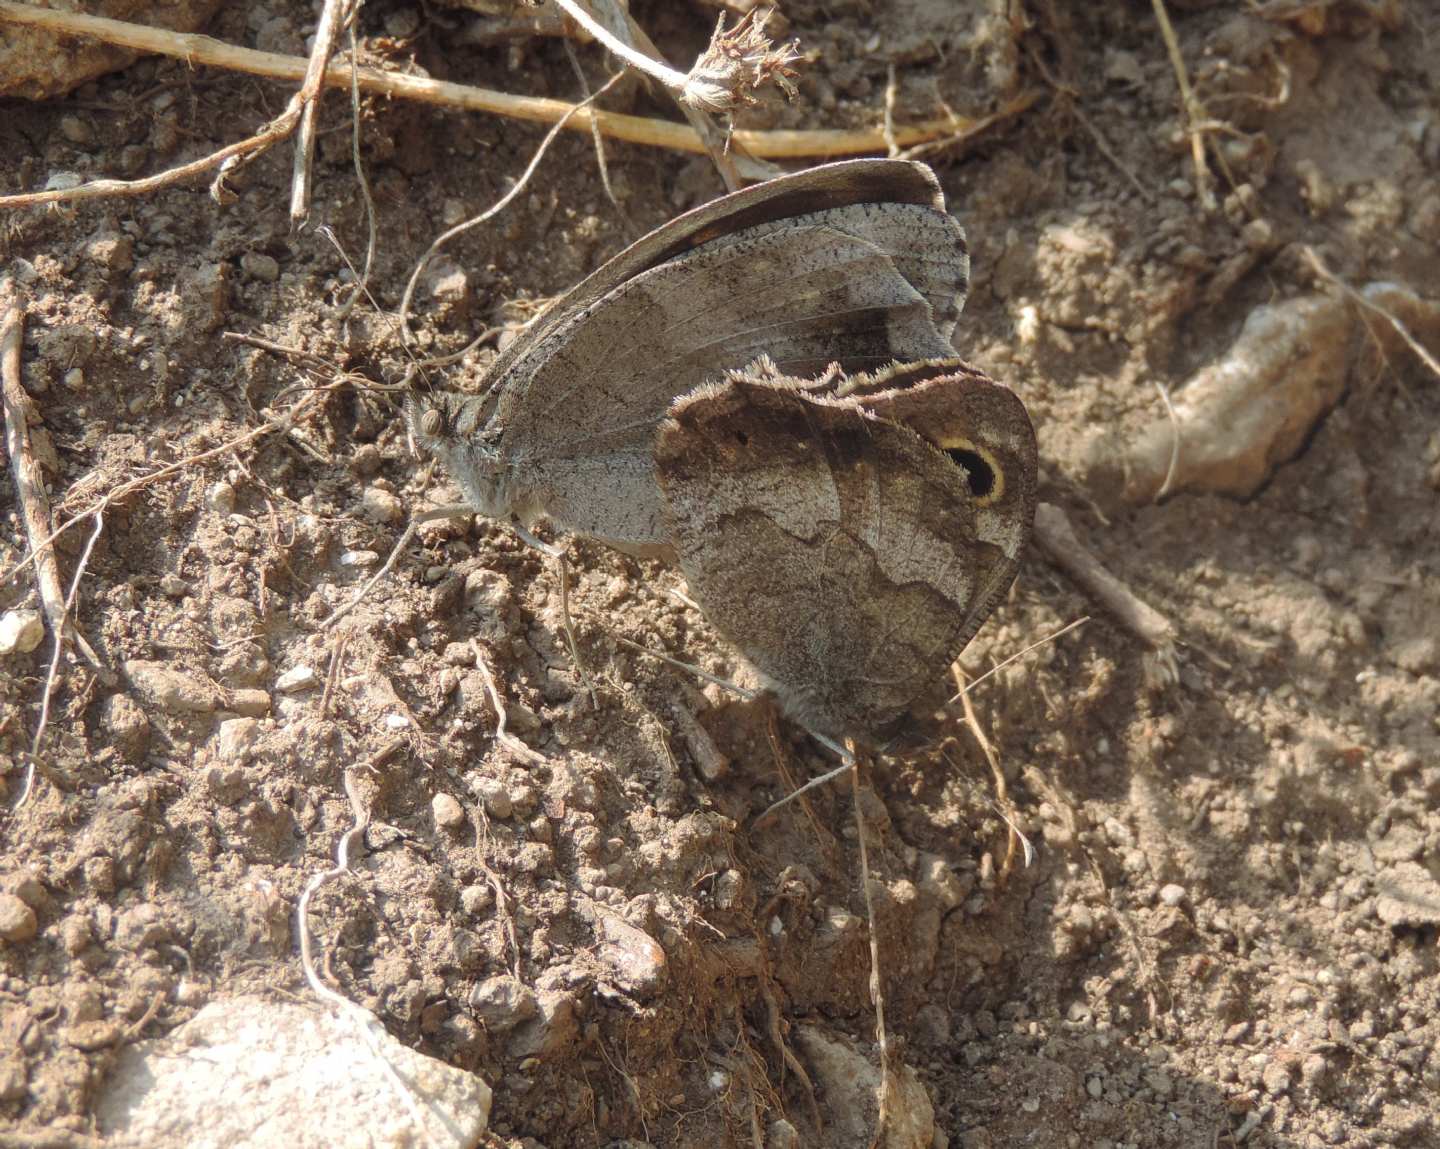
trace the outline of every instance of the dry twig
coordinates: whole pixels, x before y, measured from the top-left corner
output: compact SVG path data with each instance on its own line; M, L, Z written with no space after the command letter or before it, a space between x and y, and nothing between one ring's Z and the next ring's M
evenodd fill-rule
M7 450L18 503L20 507L35 568L38 589L46 619L57 644L68 634L74 637L77 647L92 666L100 667L100 661L91 647L67 620L58 562L53 549L53 520L40 466L34 455L28 427L28 416L34 404L25 391L21 379L21 355L24 327L24 309L16 304L8 310L0 327L0 383L3 387L3 403Z
M492 673L479 643L472 639L470 644L476 667L480 672L497 719L494 740L508 748L523 760L538 765L548 764L547 758L521 741L507 730L507 711L500 696Z
M1203 109L1191 86L1178 39L1163 0L1152 0L1153 7L1178 85L1190 141L1196 181L1196 191L1202 207L1208 211L1216 209L1216 201L1212 190L1205 158L1204 121Z
M961 688L947 701L952 704L974 690L979 684L996 674L1005 667L1018 660L1031 651L1053 642L1066 633L1088 622L1090 616L1082 616L1048 635L1028 645L1000 662L975 678L964 683L956 683Z
M290 213L292 227L301 224L308 218L310 207L311 175L315 138L323 88L324 73L328 67L342 28L354 12L357 0L327 0L318 23L304 81L298 98L303 104L297 135L292 182Z
M409 314L415 290L421 274L430 261L450 240L491 219L508 206L525 189L551 144L570 121L607 92L624 73L617 73L592 94L586 96L581 104L574 106L553 125L536 150L525 170L509 191L487 209L445 231L433 241L417 262L406 284L397 314L397 322L402 346L409 349L414 341L409 322ZM467 347L474 346L476 341L472 341Z
M52 633L52 653L42 694L41 712L31 746L21 792L14 809L18 810L27 802L33 788L35 773L40 761L39 753L48 724L51 701L57 680L63 645L63 634L58 629ZM95 525L78 562L64 606L67 613L73 608L80 584L94 546L103 530L104 520L102 511L94 514Z
M852 787L853 811L858 840L862 890L867 913L870 957L869 993L875 1010L875 1031L877 1040L881 1075L876 1126L871 1144L884 1144L893 1086L890 1064L888 1033L885 1018L879 942L879 930L871 884L866 829L859 772L859 758L853 742L847 742L846 748L850 758L848 765Z
M300 421L301 416L319 403L333 388L328 386L312 392L283 414L271 416L266 422L216 447L185 458L154 471L127 481L112 489L40 540L38 547L46 547L78 523L91 516L100 513L145 487L212 459L232 452L254 440L276 431L285 432ZM1 586L29 562L38 549L34 545L15 567L0 575Z
M1009 798L1007 781L995 750L980 722L970 697L970 689L963 672L958 663L951 668L958 688L956 697L962 702L965 721L982 752L992 773L996 796L996 806L1009 829L1006 853L1000 872L1002 878L1007 877L1013 868L1017 847L1022 852L1027 868L1033 859L1033 852L1029 842L1015 824L1013 806Z
M1411 332L1404 322L1391 310L1382 306L1362 292L1356 290L1328 268L1315 250L1307 245L1302 250L1307 260L1317 273L1340 289L1345 296L1364 310L1380 316L1390 325L1410 349L1435 376L1440 380L1440 361Z
M1178 679L1175 628L1169 620L1140 599L1105 567L1079 540L1063 510L1052 504L1042 502L1036 508L1034 538L1050 560L1063 569L1089 594L1102 604L1128 630L1151 648L1151 656L1146 668L1148 677L1154 687L1169 685Z
M688 125L591 109L574 112L574 105L558 100L530 97L358 67L354 81L364 92L549 124L572 114L566 128L587 132L595 122L603 133L618 140L694 153L708 152L700 133ZM185 60L190 66L207 65L283 80L302 81L309 63L303 58L246 49L207 37L0 0L0 20L44 28L61 34L85 35L105 42ZM80 185L0 197L0 209L126 195L142 195L212 170L234 156L247 154L281 139L294 124L281 118L256 135L174 169L135 181L103 180ZM881 129L858 130L737 131L731 136L736 147L754 156L774 159L832 158L886 151L887 142ZM1039 97L1035 91L1015 97L994 114L978 119L953 116L898 128L894 138L903 149L926 145L953 146L1023 112ZM349 85L350 67L334 63L323 75L324 85Z

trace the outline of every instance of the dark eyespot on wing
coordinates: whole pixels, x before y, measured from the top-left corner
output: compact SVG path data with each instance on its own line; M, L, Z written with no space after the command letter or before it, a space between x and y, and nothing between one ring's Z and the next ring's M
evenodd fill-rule
M989 461L979 452L969 448L957 447L944 450L947 456L965 471L968 485L973 496L978 499L985 499L994 489L998 477Z

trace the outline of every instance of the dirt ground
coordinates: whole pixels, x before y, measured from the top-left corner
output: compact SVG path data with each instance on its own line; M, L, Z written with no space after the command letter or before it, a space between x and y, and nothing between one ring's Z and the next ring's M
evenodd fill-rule
M1043 499L1064 509L1086 548L1177 628L1178 676L1037 550L961 663L973 675L1087 613L1092 621L1007 666L972 695L1007 785L1005 797L958 706L917 714L907 746L875 761L864 793L893 1053L933 1103L934 1146L1428 1146L1440 1137L1440 385L1373 313L1330 357L1341 392L1304 422L1248 498L1197 485L1159 500L1126 495L1124 445L1166 416L1156 382L1175 392L1223 357L1256 309L1338 292L1303 256L1307 244L1349 285L1388 283L1440 300L1440 7L1432 2L1174 1L1170 15L1207 123L1209 187L1199 186L1172 65L1149 3L781 0L808 60L794 105L756 109L747 125L845 127L878 123L893 61L899 121L983 112L1030 88L1041 98L1008 125L930 158L971 241L975 279L956 345L1024 397L1041 437ZM121 1046L165 1035L210 1001L249 992L302 999L295 902L353 821L346 781L374 819L348 877L321 890L310 916L333 983L409 1046L482 1075L496 1093L488 1145L863 1145L845 1067L875 1058L867 931L849 786L836 784L759 826L756 814L831 759L796 729L621 644L626 639L733 677L745 671L673 590L679 574L575 542L574 616L600 700L591 708L562 638L556 571L493 523L427 526L380 589L332 631L320 625L388 555L410 513L454 494L409 452L392 384L405 372L390 320L366 306L338 315L351 276L329 242L287 229L291 150L282 146L236 175L226 207L197 185L66 209L8 211L0 235L0 286L29 306L23 380L38 404L37 449L61 517L84 514L106 490L229 441L300 402L296 425L177 471L108 507L75 611L106 670L63 666L34 794L0 822L0 1145L91 1144L96 1100ZM567 133L511 209L458 242L426 277L417 308L426 345L439 351L519 320L649 228L723 190L707 160L613 142L605 149L618 208L602 194L590 137ZM135 176L205 153L265 122L289 95L272 82L150 57L47 102L4 101L0 193L40 188L53 172ZM376 99L365 104L363 155L380 223L374 294L388 311L433 235L490 204L521 174L544 130L533 125ZM460 82L573 100L578 82L558 40L487 41L466 13L377 0L362 12L370 56ZM314 212L356 261L366 245L344 99L325 103ZM49 644L0 660L0 789L15 808L49 661ZM206 30L234 43L303 54L310 5L228 4ZM634 2L633 12L671 61L692 60L714 22L713 6ZM12 576L25 545L9 479L0 488L0 571ZM0 585L0 610L38 606L29 570ZM477 650L496 677L515 744L500 741ZM613 106L673 117L665 101L632 87ZM94 525L86 518L59 545L67 579ZM495 339L442 382L473 387ZM255 335L314 357L272 353L224 335ZM580 48L592 84L606 75L599 51ZM1002 812L1036 848L1024 866Z

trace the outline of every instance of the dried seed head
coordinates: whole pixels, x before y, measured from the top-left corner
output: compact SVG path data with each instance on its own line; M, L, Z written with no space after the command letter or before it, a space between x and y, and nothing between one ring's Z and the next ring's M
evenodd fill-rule
M774 12L771 8L759 13L752 9L730 30L726 31L724 14L720 17L709 47L698 59L688 75L680 99L699 110L720 114L729 113L738 107L757 103L752 91L772 81L791 100L797 95L793 79L798 73L790 66L801 58L796 40L777 47L765 34L765 27Z

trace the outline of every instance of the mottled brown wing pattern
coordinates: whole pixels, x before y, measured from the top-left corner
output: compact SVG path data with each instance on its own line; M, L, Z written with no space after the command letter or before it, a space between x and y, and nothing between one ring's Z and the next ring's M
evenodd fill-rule
M707 618L760 672L789 714L814 732L834 738L872 735L891 725L959 651L976 587L974 511L965 475L946 455L906 428L876 417L851 402L818 400L793 387L732 379L679 399L656 435L657 472L680 565Z

